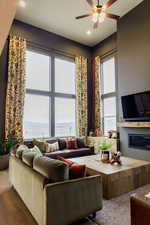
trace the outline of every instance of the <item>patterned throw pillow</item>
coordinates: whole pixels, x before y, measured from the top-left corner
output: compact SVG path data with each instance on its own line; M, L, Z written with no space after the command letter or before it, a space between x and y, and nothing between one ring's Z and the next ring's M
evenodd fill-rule
M20 145L17 149L17 151L21 151L28 150L28 147L25 145Z
M52 152L57 151L59 150L59 146L58 142L56 142L52 144L46 143L46 152L48 153Z
M21 145L16 149L16 153L15 154L17 158L22 159L22 156L23 152L28 150L28 147L25 145Z
M41 152L46 152L46 150L47 144L46 146L47 142L43 139L34 139L33 141L34 145L35 145L39 148Z
M77 144L77 140L75 139L66 139L66 148L69 149L77 149L78 148Z
M40 150L37 146L32 147L34 148L29 148L28 151L30 152L34 152L38 154L40 156L42 156L42 154Z
M37 146L35 146L32 148L28 148L28 146L24 145L20 145L17 149L16 154L17 158L23 159L22 158L22 154L25 153L30 152L34 152L38 154L36 155L42 156L42 154L40 150Z

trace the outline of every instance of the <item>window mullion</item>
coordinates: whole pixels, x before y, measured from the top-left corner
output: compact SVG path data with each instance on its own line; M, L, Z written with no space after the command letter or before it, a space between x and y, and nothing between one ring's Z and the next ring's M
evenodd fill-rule
M52 137L55 136L55 95L54 97L55 93L55 58L54 53L51 58L51 91L52 95L51 100L51 135Z

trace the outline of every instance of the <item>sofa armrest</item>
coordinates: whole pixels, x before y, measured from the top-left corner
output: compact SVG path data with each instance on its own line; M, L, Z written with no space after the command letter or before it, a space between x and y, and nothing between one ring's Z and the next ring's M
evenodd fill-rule
M131 225L148 225L150 220L150 204L148 204L148 203L133 196L131 197L130 197L131 219Z
M69 224L77 220L85 217L101 209L102 207L102 184L101 177L99 176L91 176L73 180L70 180L63 182L53 184L49 184L45 186L45 223L43 224L64 225Z

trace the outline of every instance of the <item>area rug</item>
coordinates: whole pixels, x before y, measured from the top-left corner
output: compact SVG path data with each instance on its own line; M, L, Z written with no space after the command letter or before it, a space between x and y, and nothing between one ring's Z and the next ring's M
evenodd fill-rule
M148 185L146 185L133 191L122 195L116 198L114 198L110 200L103 200L103 209L97 213L96 219L92 221L86 220L88 221L80 221L77 223L72 225L131 225L130 220L130 197L132 194L139 193L145 195L145 193L146 193L150 192L150 184Z

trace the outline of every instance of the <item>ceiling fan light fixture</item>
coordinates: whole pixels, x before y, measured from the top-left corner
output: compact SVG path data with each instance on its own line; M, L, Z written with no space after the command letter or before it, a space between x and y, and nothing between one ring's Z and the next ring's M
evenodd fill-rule
M102 10L104 10L104 12L107 8L107 6L105 5L103 5Z
M103 23L105 19L103 19L105 18L100 16L99 19L99 23Z
M96 12L93 14L92 20L95 24L96 23L98 19L99 14Z
M99 17L99 23L103 23L105 19L105 14L103 13L101 13Z

